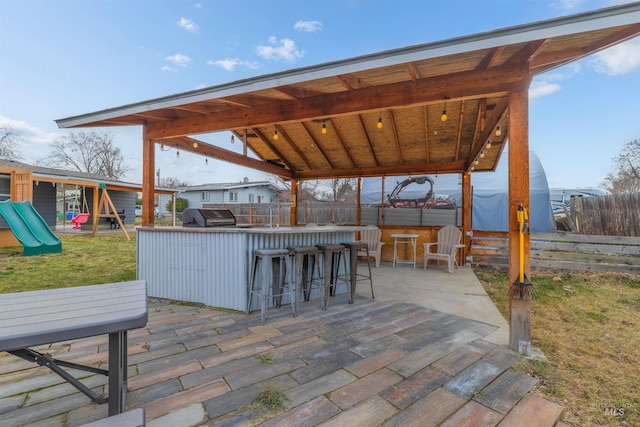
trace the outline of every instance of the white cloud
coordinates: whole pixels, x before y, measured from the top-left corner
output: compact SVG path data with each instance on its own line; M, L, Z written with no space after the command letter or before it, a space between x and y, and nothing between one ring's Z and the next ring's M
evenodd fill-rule
M171 72L177 72L177 69L174 68L166 65L161 68L162 71Z
M165 59L173 63L177 66L183 67L187 67L191 62L191 58L187 56L180 53L174 55L166 57Z
M35 163L41 157L47 154L48 149L51 143L62 136L64 132L49 132L43 131L23 121L11 119L0 115L0 127L7 126L13 129L18 145L18 153L21 161L28 163Z
M237 66L242 65L247 67L251 69L255 69L260 68L258 64L247 62L249 61L244 61L237 58L226 58L226 59L214 61L210 60L206 63L209 65L215 65L220 67L227 71L233 71Z
M312 32L321 31L323 28L323 24L322 22L313 20L314 21L299 21L294 24L294 29L303 32Z
M259 56L267 60L284 60L290 62L295 62L296 59L304 56L304 52L297 49L294 41L287 38L283 38L279 42L275 36L272 36L268 38L269 45L265 46L258 46L256 51Z
M228 71L233 71L237 65L241 62L238 58L226 58L228 59L213 61L208 61L208 64L212 65L216 65Z
M200 3L195 3L193 7L197 9L198 9L202 8L202 4Z
M529 99L534 100L546 96L550 95L557 92L561 90L561 86L559 84L550 82L545 80L541 81L536 81L534 80L531 85L529 89Z
M640 38L636 38L617 45L595 54L590 62L591 66L600 74L613 75L619 75L628 73L640 68Z
M561 11L562 13L569 12L578 8L586 0L556 0L551 3L552 7Z
M19 143L26 142L29 144L44 145L48 145L54 140L62 135L62 133L56 132L45 132L23 121L11 119L0 115L0 126L7 126L13 129L17 137Z
M198 25L196 24L191 20L187 18L181 17L177 23L179 27L183 28L187 31L193 33L197 33L199 29Z
M582 65L577 62L573 62L557 69L555 71L543 74L534 79L529 89L529 96L530 100L533 100L559 92L562 88L559 82L572 78L582 72Z

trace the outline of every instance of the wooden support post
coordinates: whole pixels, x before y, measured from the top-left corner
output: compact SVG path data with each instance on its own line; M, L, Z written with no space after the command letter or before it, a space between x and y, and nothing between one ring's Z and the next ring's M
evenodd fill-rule
M508 160L509 164L509 228L508 232L509 242L509 286L519 281L520 263L520 237L518 225L517 212L520 205L529 210L530 199L528 125L528 95L529 79L527 78L514 88L509 94L509 120L508 124L509 140ZM530 301L510 298L510 336L509 345L512 350L524 353L529 353L531 344L530 323ZM530 271L530 238L528 233L524 235L523 263L524 272L528 275Z
M295 179L291 179L290 198L291 203L290 210L290 226L294 228L297 224L297 207L298 197L299 185L299 181Z
M466 257L471 246L471 236L470 234L472 230L472 205L471 182L471 175L467 173L462 175L462 221L463 243L465 246L461 252L462 262L460 265L466 265Z
M93 197L92 204L93 220L92 225L93 235L95 236L99 224L99 215L98 217L99 209L99 193L100 195L99 187L95 187L91 190L93 191L92 196Z
M142 184L142 226L154 226L154 218L155 208L154 204L155 188L155 142L146 137L146 125L143 128L143 157Z
M383 175L381 178L381 188L382 186L381 193L381 217L380 226L384 228L385 218L385 208L384 210L385 204L385 196L384 192L385 186L385 181L386 179Z
M362 178L359 177L357 180L357 195L356 216L356 223L357 225L361 225L361 196Z

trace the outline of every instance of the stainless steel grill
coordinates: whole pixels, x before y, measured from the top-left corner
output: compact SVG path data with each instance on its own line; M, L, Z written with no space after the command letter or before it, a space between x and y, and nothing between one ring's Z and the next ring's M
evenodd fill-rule
M218 209L208 209L188 208L183 211L182 219L183 218L183 227L223 227L236 226L236 221L235 217L230 210Z

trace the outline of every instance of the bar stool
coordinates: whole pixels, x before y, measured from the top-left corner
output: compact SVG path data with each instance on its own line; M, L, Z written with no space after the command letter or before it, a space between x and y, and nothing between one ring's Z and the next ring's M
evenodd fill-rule
M373 287L370 258L368 249L368 245L366 242L358 241L346 242L341 243L349 252L350 268L349 268L351 288L351 302L355 294L357 281L369 279L372 295L372 299L375 299ZM368 276L364 274L358 274L357 270L358 266L358 251L365 251L366 255L368 271Z
M320 290L322 284L319 275L320 274L319 261L319 255L318 248L314 246L302 246L292 246L288 247L288 253L292 261L292 277L291 281L297 292L303 295L303 301L309 301L313 287ZM323 303L323 309L326 309L326 305Z
M338 244L317 244L316 246L323 257L322 270L322 274L324 285L324 307L327 308L329 294L334 295L335 293L335 287L341 280L349 289L350 286L346 271L346 259L345 246ZM340 274L340 261L342 260L344 264L343 269L343 275ZM350 297L349 304L353 303L353 294L350 290Z
M266 319L267 302L270 296L275 299L275 305L281 306L282 297L285 293L284 289L288 287L293 314L295 318L297 315L295 291L295 284L290 281L287 283L286 278L287 274L290 274L291 268L288 249L258 249L254 251L254 257L251 282L251 287L249 291L246 312L249 315L253 295L257 295L260 299L261 303L261 320L263 324Z

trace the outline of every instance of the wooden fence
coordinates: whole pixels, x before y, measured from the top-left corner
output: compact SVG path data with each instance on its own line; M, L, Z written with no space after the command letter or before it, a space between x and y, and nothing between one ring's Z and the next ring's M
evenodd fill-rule
M532 267L577 270L610 271L640 274L640 237L589 235L560 232L556 233L532 233L530 237L530 258ZM467 254L467 262L480 265L508 266L508 241L506 232L499 232L474 230L471 240L471 247Z
M577 232L589 235L626 236L640 237L640 193L629 193L586 198L577 198L575 205L571 215Z
M259 204L204 204L202 208L221 209L228 209L232 211L238 224L285 226L290 225L290 203L263 203ZM386 208L385 213L385 226L441 226L450 224L460 226L462 218L461 208L452 209L418 209L408 208L396 209ZM298 223L303 224L336 224L340 225L356 223L356 203L334 202L300 202L298 206ZM382 225L382 213L380 207L363 207L361 209L361 224Z

